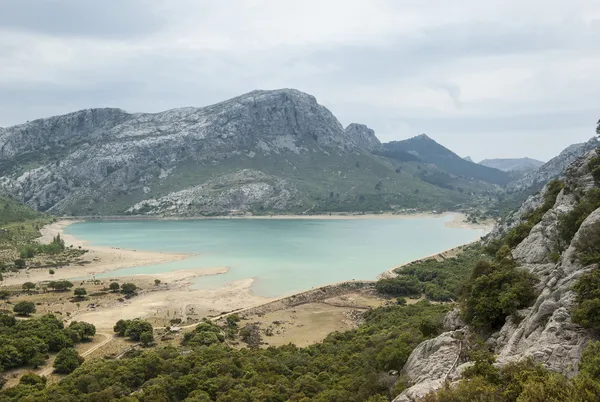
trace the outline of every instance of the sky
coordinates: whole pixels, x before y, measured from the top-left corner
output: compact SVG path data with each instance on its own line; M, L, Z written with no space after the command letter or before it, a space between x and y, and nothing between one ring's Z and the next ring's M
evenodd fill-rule
M118 107L131 112L156 112L177 107L209 105L257 89L295 88L311 94L335 114L344 126L353 122L368 124L382 141L399 140L425 133L459 154L475 159L530 156L546 161L571 144L592 138L600 115L600 0L334 0L220 0L0 0L0 127L92 107Z

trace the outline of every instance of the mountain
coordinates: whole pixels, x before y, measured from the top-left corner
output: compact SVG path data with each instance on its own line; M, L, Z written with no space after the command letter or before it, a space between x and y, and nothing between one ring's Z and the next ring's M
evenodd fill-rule
M432 209L447 209L482 198L493 186L458 178L455 185L445 185L422 179L423 172L438 176L437 167L423 167L420 159L411 154L383 149L373 131L362 124L351 124L345 129L330 111L318 103L313 96L291 89L256 91L207 107L186 107L158 113L129 113L115 108L87 109L65 115L35 120L21 125L0 129L0 192L7 193L38 210L61 215L124 214L207 215L241 212L266 213L272 211L289 212L368 211L409 208ZM500 183L504 173L489 169L490 177L496 173Z
M510 183L507 187L510 192L526 191L529 188L538 189L553 178L561 177L567 166L586 153L600 146L600 142L597 137L593 137L588 142L579 144L574 144L568 147L557 156L546 163L536 170L517 180Z
M395 141L383 144L384 149L397 152L401 151L409 153L417 157L424 162L435 165L440 169L450 174L463 178L479 180L489 183L499 185L506 185L510 180L510 176L505 172L492 168L482 166L464 159L435 141L426 135L422 134L413 138L401 141Z
M482 165L500 170L508 172L513 171L521 172L522 171L533 171L539 168L544 165L544 162L529 158L507 158L505 159L486 159L479 162L480 165Z
M474 163L473 159L469 156L467 156L463 158L465 160L469 162Z

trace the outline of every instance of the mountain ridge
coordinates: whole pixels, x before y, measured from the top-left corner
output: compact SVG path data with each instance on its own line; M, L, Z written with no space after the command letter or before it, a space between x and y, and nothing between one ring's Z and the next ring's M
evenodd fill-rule
M505 172L490 167L482 166L464 159L426 135L427 134L423 134L401 141L392 141L381 145L386 149L407 152L417 156L425 162L433 164L445 171L454 175L468 178L472 178L485 181L493 184L504 185L510 182L510 176Z
M485 159L479 162L479 164L490 167L509 172L510 171L532 171L538 169L546 163L535 159L527 157L523 158L501 158Z
M153 200L169 199L169 213L177 215L179 206L190 214L227 214L233 211L267 213L272 205L280 212L370 211L404 208L447 209L480 197L494 186L458 178L450 184L421 179L420 174L440 175L435 167L420 166L416 159L402 161L377 153L383 148L373 130L362 124L352 123L344 128L334 115L311 95L290 88L270 91L258 90L209 106L178 108L156 113L129 113L117 108L85 109L64 115L41 119L0 130L0 191L10 194L36 209L60 215L121 214L134 210L148 215L167 212ZM286 194L286 202L269 200L275 194ZM191 206L173 199L169 194L180 194ZM131 209L149 199L143 207Z

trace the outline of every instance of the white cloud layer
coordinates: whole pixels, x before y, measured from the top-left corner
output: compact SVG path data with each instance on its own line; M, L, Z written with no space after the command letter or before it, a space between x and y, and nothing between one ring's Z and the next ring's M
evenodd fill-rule
M0 126L6 126L37 118L90 107L117 106L129 111L157 111L182 106L205 106L254 89L296 88L314 95L344 123L359 122L371 126L383 141L407 138L424 132L461 154L476 158L529 156L547 160L569 144L590 139L600 114L600 0L581 0L456 0L311 0L300 2L272 0L223 1L171 0L124 0L104 2L93 0L0 0Z

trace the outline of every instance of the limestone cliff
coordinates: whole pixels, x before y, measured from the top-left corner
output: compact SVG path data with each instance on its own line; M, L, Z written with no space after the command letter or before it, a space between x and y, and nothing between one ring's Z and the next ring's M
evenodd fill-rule
M229 213L233 210L303 212L319 206L321 211L368 211L399 208L448 209L476 198L465 191L437 186L419 179L416 163L400 162L371 154L381 146L373 130L364 125L353 123L344 128L334 115L311 95L292 89L256 91L207 107L187 107L156 113L131 114L119 109L87 109L65 115L36 120L21 125L0 129L0 193L6 193L35 209L55 214L79 215L136 213L184 215ZM456 178L454 186L477 191L484 200L490 187Z
M532 306L519 312L519 321L509 316L501 330L491 335L486 341L495 351L498 356L497 363L501 365L530 356L552 370L571 376L577 373L577 369L582 353L592 336L590 332L571 321L571 313L574 303L574 294L571 289L577 278L594 267L583 266L577 258L574 245L587 227L600 221L600 208L587 217L571 242L557 260L558 254L551 255L557 251L559 217L574 209L581 195L597 185L588 169L588 161L597 155L595 150L587 153L568 166L565 172L565 186L558 196L554 205L533 228L529 234L513 251L513 257L521 267L536 275L539 279L537 300ZM464 335L470 329L456 321L456 311L447 315L445 333L420 345L412 354L402 371L414 385L396 398L395 402L416 401L431 391L441 387L445 381L459 380L461 371L470 364L459 359ZM542 195L538 194L528 199L514 217L515 222L502 224L491 236L499 236L518 221L528 212L542 204Z

